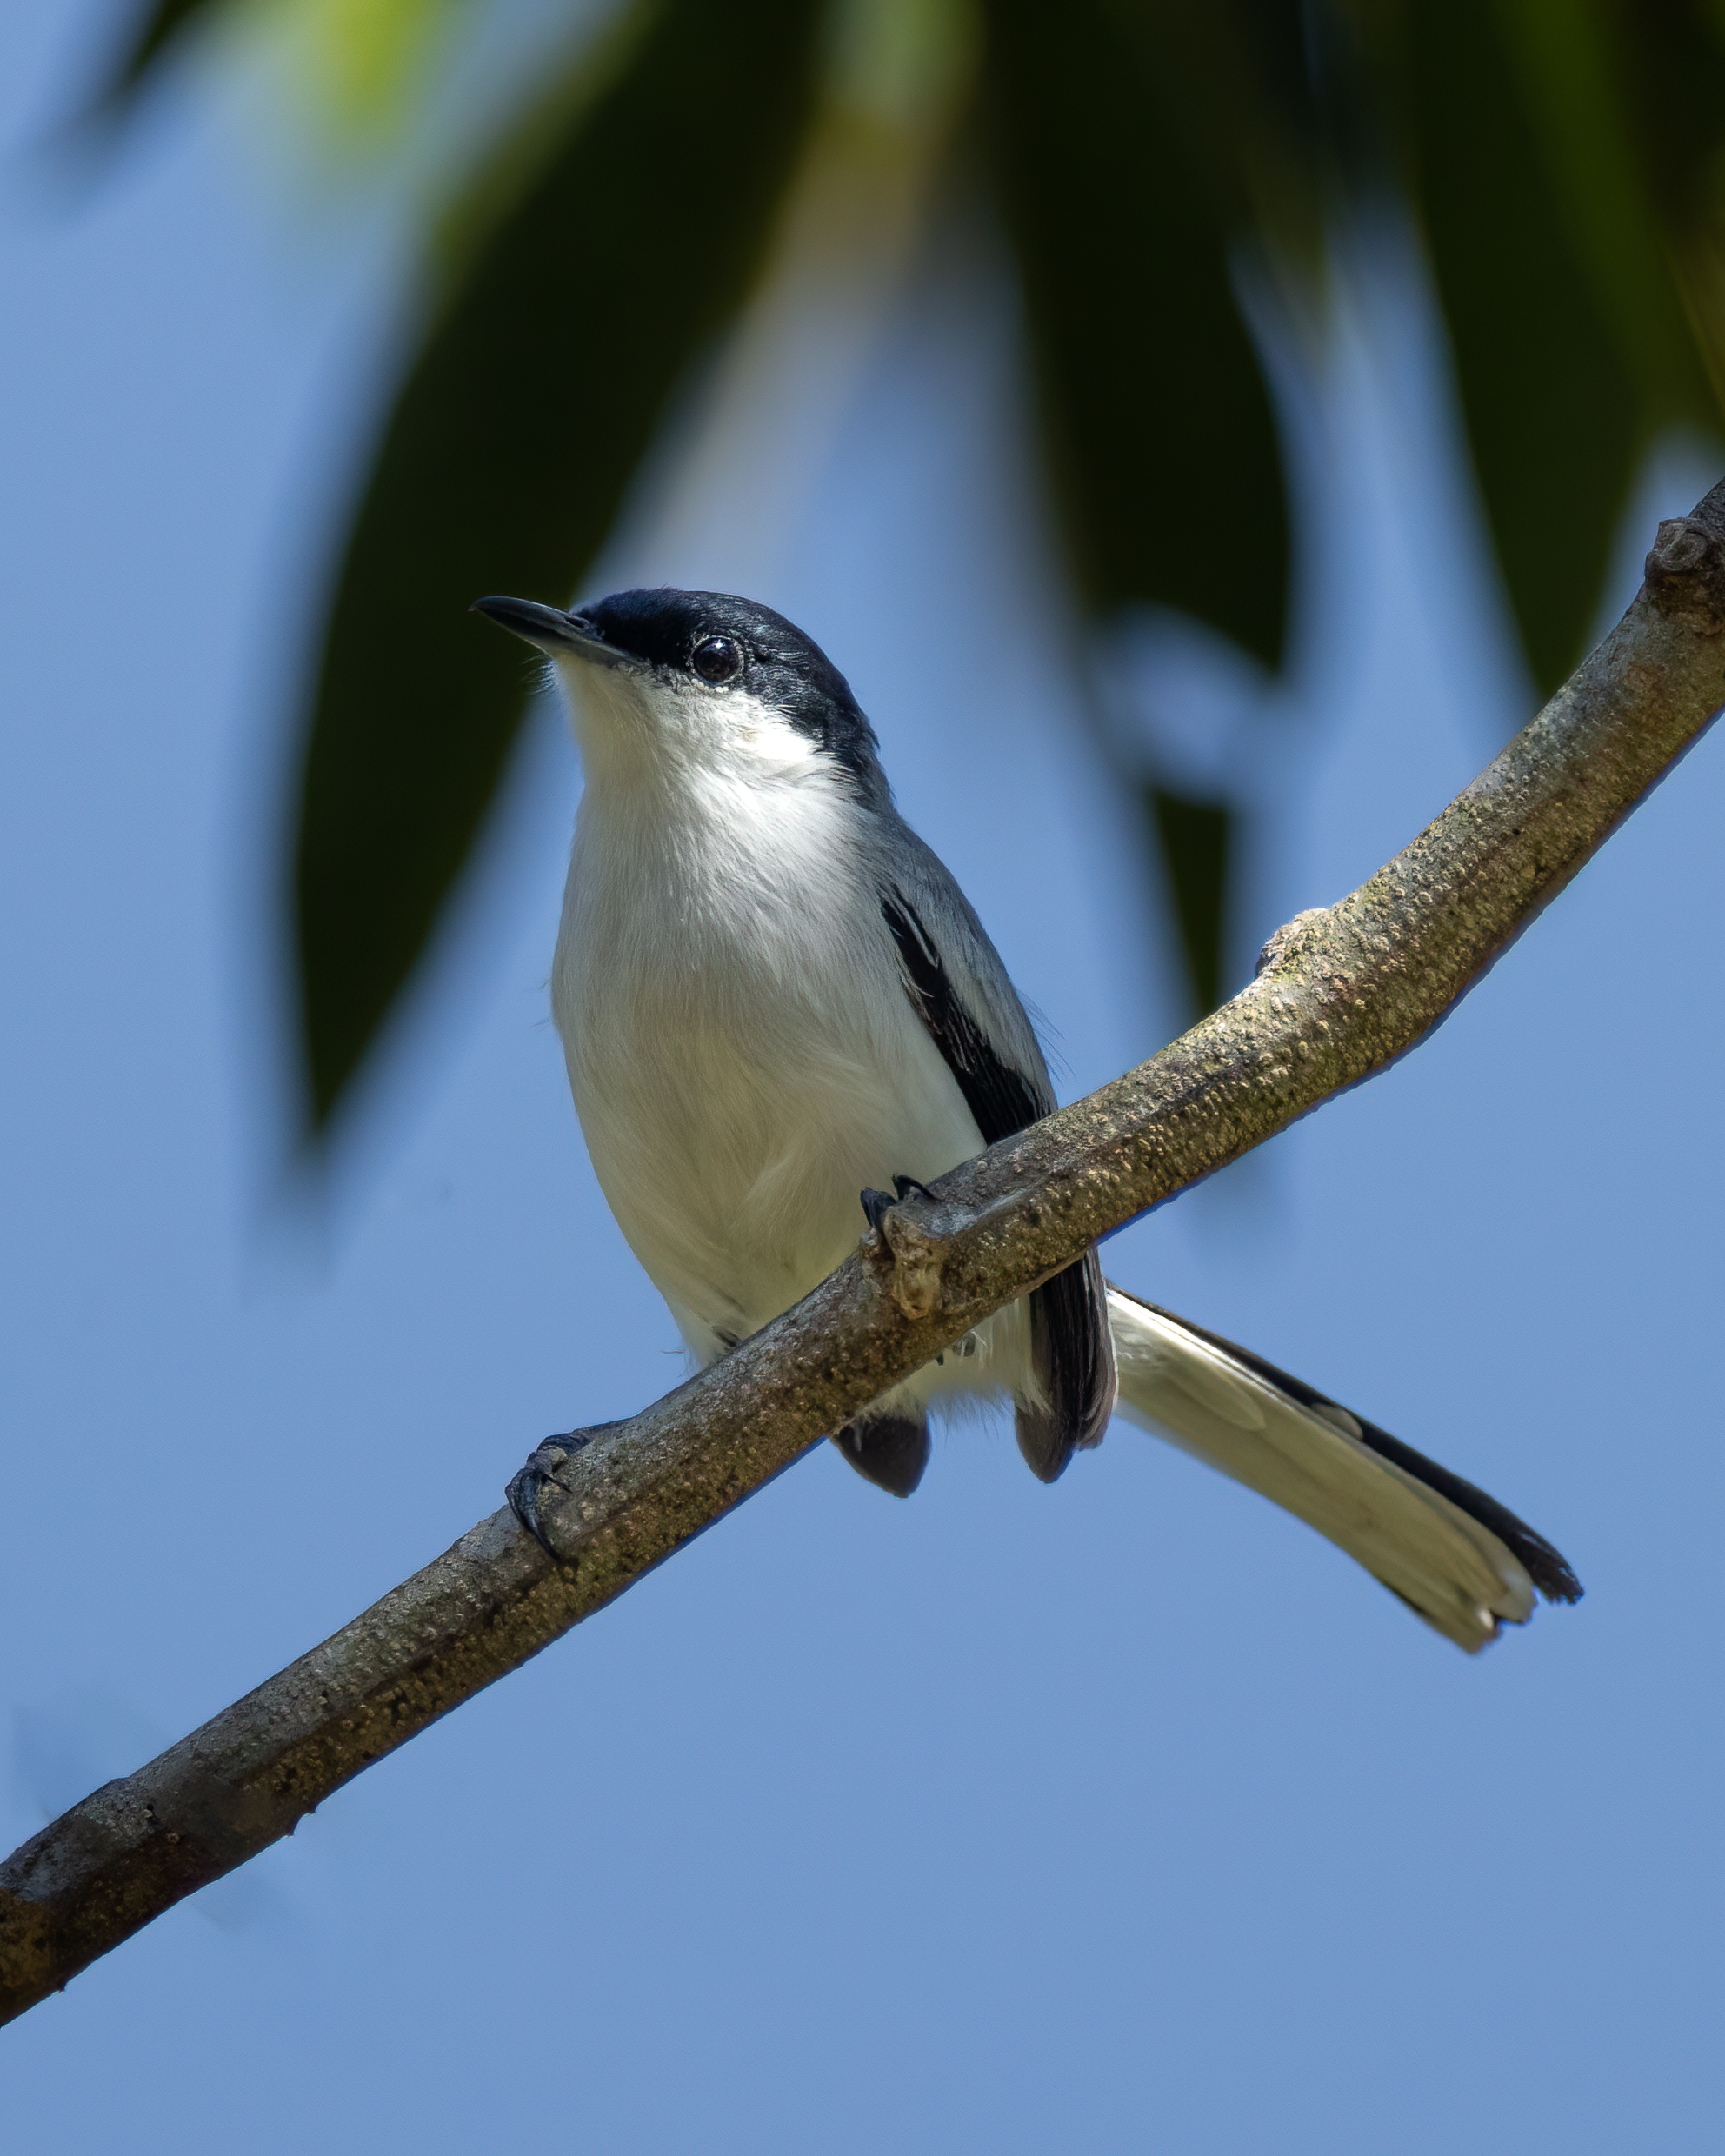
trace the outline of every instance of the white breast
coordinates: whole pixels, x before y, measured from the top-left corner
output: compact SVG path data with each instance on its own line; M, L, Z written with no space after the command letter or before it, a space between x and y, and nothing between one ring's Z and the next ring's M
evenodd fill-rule
M876 896L862 879L853 835L859 810L836 769L794 736L763 741L758 759L727 757L723 771L669 768L615 785L592 769L580 815L553 975L552 999L578 1114L601 1184L628 1241L671 1308L689 1346L703 1361L789 1307L844 1258L865 1228L857 1194L902 1173L927 1181L981 1150L982 1141L955 1081L909 1001Z

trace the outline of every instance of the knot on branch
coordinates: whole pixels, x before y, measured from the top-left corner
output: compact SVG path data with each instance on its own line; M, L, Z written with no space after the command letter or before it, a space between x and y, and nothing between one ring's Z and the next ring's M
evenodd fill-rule
M1261 977L1268 969L1298 957L1309 947L1329 916L1330 908L1307 908L1274 932L1262 948L1255 968L1255 977Z
M1692 516L1663 521L1644 564L1645 584L1649 596L1662 616L1680 621L1700 635L1715 635L1725 629L1725 546L1708 525Z
M944 1253L942 1242L907 1216L902 1205L895 1205L882 1214L878 1233L892 1266L887 1286L892 1299L906 1317L918 1321L932 1314L940 1303Z

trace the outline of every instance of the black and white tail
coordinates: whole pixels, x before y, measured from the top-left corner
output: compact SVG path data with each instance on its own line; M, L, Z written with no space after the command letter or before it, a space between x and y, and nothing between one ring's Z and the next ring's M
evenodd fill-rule
M1349 1554L1435 1628L1470 1653L1491 1641L1502 1622L1526 1622L1537 1596L1573 1603L1583 1592L1570 1567L1552 1545L1484 1493L1271 1364L1109 1284L1107 1301L1118 1379L1117 1410L1298 1516Z

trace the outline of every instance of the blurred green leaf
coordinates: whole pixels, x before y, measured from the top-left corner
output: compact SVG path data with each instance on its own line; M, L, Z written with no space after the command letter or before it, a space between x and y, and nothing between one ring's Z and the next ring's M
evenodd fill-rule
M1322 233L1322 182L1297 10L1291 0L1220 0L1198 18L1189 7L1069 0L1052 36L1045 11L1024 0L987 0L986 138L1022 274L1049 467L1082 589L1098 615L1130 604L1169 604L1209 622L1274 666L1281 660L1289 563L1283 469L1267 383L1234 292L1233 252L1258 226L1287 250L1315 257ZM1149 787L1146 841L1165 866L1193 1010L1209 1011L1220 998L1231 825L1227 809Z
M1725 410L1725 6L1718 0L1609 0L1610 63L1624 97L1627 129L1658 227L1652 250L1655 267L1669 269L1707 379L1704 392L1676 416L1717 433Z
M426 81L428 61L466 0L271 0L263 7L247 0L159 0L143 10L90 106L90 119L117 119L196 18L222 17L267 25L272 38L271 63L277 79L297 73L308 109L352 133L381 134L400 118Z
M352 140L386 141L423 96L436 60L470 0L270 0L277 30L278 70L297 73L314 111Z
M138 10L136 23L102 87L90 102L94 113L117 113L129 103L140 84L195 17L214 13L226 0L156 0Z
M406 378L369 476L333 599L303 774L297 850L297 920L304 1036L315 1123L334 1109L423 951L491 802L523 711L522 655L467 609L474 596L500 591L563 602L574 593L692 359L708 346L746 293L807 130L816 83L821 13L813 0L665 0L647 19L606 88L576 114L530 181L476 240Z
M1254 232L1309 271L1318 270L1337 187L1355 156L1352 138L1361 119L1350 103L1353 87L1337 17L1308 0L1211 0L1199 8L1184 0L1108 0L1109 12L1134 47L1158 129L1169 136L1210 196L1212 219L1235 242Z
M1082 586L1098 610L1135 602L1169 603L1209 622L1273 664L1280 658L1286 603L1288 538L1282 466L1268 391L1232 287L1230 253L1242 230L1235 208L1166 108L1184 85L1161 80L1153 50L1108 0L1067 0L1056 28L1035 0L986 0L983 89L987 150L1020 264L1050 469ZM1229 543L1214 542L1222 516Z
M1642 382L1612 318L1601 255L1590 252L1573 159L1554 146L1549 114L1529 92L1528 49L1516 45L1511 0L1405 0L1401 72L1404 133L1415 198L1450 338L1459 395L1489 529L1532 668L1542 688L1554 687L1575 662L1596 607L1616 527L1649 436Z
M1191 998L1190 1017L1204 1016L1219 1006L1223 996L1226 920L1235 828L1234 815L1224 803L1187 797L1154 783L1144 789L1145 808L1169 878L1174 917Z
M1020 269L1046 462L1077 581L1093 614L1161 603L1197 616L1274 665L1282 649L1289 547L1282 464L1269 395L1234 283L1241 248L1317 280L1337 208L1370 198L1398 168L1425 235L1489 531L1533 669L1550 685L1577 656L1641 456L1662 428L1718 425L1725 374L1725 0L979 0L981 140ZM523 116L443 225L443 299L409 373L365 488L332 606L303 787L296 895L307 1049L316 1120L334 1108L413 968L481 826L518 724L522 662L463 611L485 589L566 597L598 548L687 369L741 302L807 132L822 57L892 77L895 106L939 98L972 21L956 0L635 0L592 63ZM1196 1004L1219 995L1232 824L1224 808L1149 787L1145 824L1165 862ZM309 20L326 8L357 81L412 96L415 56L447 0L295 0ZM104 103L121 107L180 31L218 0L161 0L143 11Z
M1616 0L1497 0L1497 14L1551 180L1555 202L1582 267L1593 282L1600 309L1638 384L1644 417L1651 423L1693 415L1708 391L1672 276L1646 163L1636 143L1625 64L1648 48L1649 30L1662 11L1655 1L1633 19L1624 16Z

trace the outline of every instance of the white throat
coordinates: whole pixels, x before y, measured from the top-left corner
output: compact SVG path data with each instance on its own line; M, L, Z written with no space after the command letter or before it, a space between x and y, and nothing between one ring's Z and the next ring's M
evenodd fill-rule
M741 689L707 688L629 668L600 666L573 656L554 662L569 702L573 729L588 785L637 790L649 796L716 785L723 789L787 780L801 784L840 782L843 775L814 740L794 726L781 710Z

